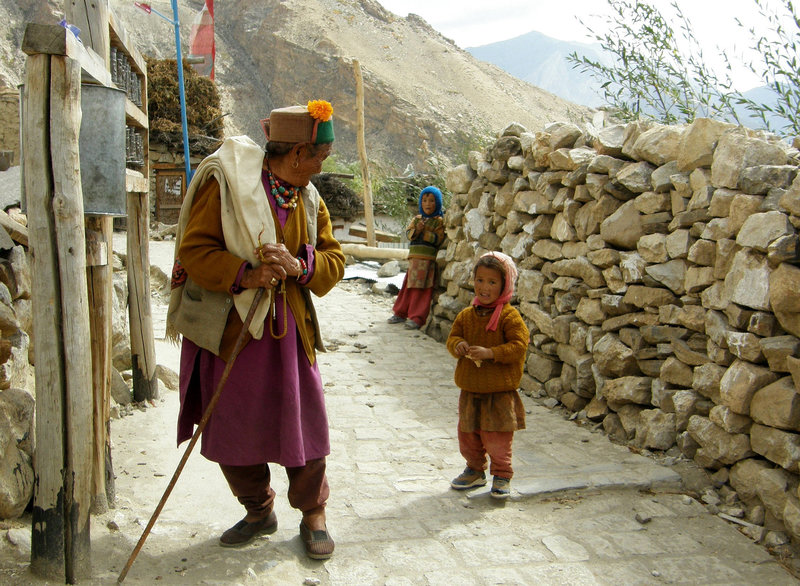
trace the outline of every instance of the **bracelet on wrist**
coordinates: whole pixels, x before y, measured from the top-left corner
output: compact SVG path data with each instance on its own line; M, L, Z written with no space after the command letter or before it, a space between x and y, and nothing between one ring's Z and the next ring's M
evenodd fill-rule
M307 264L301 257L296 257L300 264L301 275L298 276L302 277L306 277L308 273L308 269Z

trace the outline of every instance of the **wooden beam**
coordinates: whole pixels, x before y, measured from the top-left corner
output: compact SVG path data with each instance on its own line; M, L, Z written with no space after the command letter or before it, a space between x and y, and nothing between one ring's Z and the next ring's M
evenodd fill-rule
M379 231L375 231L375 239L380 242L400 242L401 240L400 236L377 230ZM350 226L348 231L350 235L365 238L367 234L367 230L365 226L354 224Z
M344 254L353 256L362 259L372 259L405 260L408 256L408 249L392 248L380 248L367 246L359 244L354 244L342 243L341 247Z
M143 176L140 172L130 169L126 169L126 193L145 193L149 192L149 179Z
M113 490L106 485L106 480L111 478L110 439L108 435L110 413L113 289L112 272L108 256L112 246L113 218L106 216L89 215L84 218L85 237L86 291L91 336L89 346L91 359L90 366L90 402L92 410L90 439L92 443L88 473L92 513L105 513L109 507L109 494L113 496ZM80 27L82 43L102 58L104 69L110 70L109 0L94 0L88 3L71 0L65 3L65 16L67 21Z
M106 484L107 468L111 466L111 445L108 431L110 416L110 394L111 384L113 292L112 269L109 257L113 226L113 218L108 216L87 216L85 220L86 232L87 284L88 297L91 308L90 316L92 371L93 419L92 488L92 514L106 513L114 501L109 498L109 489Z
M132 102L130 100L126 100L125 114L127 118L140 128L148 128L148 122L147 115Z
M56 257L57 242L52 227L52 173L49 147L49 107L50 57L46 54L34 54L27 59L21 139L31 247L37 252L32 255L32 297L35 364L35 384L36 388L35 421L36 442L34 496L32 519L31 568L36 575L55 580L64 580L65 573L64 520L64 438L62 433L65 413L64 403L63 356L60 341L61 308L57 297L60 291Z
M23 38L22 49L28 56L38 54L57 55L69 57L79 62L83 81L97 83L113 88L110 73L105 64L105 60L93 50L87 48L75 38L73 34L62 26L36 23L29 23L26 27Z
M93 50L102 59L107 70L110 56L109 29L109 0L94 0L90 2L67 0L65 4L65 19L71 24L77 26L80 30L80 38L84 46Z
M156 365L150 301L149 259L149 194L129 193L127 197L127 250L128 266L129 314L134 400L139 402L158 398L158 380L156 376Z
M137 69L139 74L146 75L147 69L146 61L140 53L135 47L135 43L124 28L113 10L108 10L108 20L111 30L112 40L112 44L124 47L128 55L133 62L134 68Z
M12 218L4 211L0 210L0 224L8 233L14 241L25 246L29 246L29 241L28 228Z
M68 584L91 577L90 511L92 506L91 486L92 482L93 409L90 349L89 310L86 277L86 255L84 233L83 198L80 173L79 140L81 118L80 95L80 80L81 64L67 57L52 57L50 92L50 146L54 185L52 209L57 247L57 258L60 281L61 329L59 336L63 350L65 375L64 468L66 556L65 573Z

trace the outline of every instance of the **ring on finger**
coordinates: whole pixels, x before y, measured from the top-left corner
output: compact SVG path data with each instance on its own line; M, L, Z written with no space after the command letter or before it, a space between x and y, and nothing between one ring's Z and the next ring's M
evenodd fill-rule
M274 277L273 277L270 282L272 286L274 286L278 284L278 280Z

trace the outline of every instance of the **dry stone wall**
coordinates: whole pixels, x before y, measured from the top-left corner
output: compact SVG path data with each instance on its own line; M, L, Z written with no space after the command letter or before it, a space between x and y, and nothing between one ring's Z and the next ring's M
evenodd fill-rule
M34 378L33 369L29 362L32 358L32 320L30 267L27 250L22 245L15 245L3 229L0 238L0 519L16 518L22 515L33 494L34 484L33 458L34 450Z
M471 152L468 163L448 171L447 186L454 196L445 217L449 244L439 255L442 291L434 305L427 333L443 341L455 317L472 300L471 268L476 256L488 250L501 250L516 259L520 272L514 301L532 331L522 389L553 406L559 404L591 421L600 422L611 437L646 449L679 452L708 469L725 493L731 511L757 525L781 524L790 535L800 540L800 287L800 259L797 229L800 224L800 183L798 150L773 137L709 119L699 119L687 126L665 126L640 122L587 130L559 122L534 133L512 123L486 152Z

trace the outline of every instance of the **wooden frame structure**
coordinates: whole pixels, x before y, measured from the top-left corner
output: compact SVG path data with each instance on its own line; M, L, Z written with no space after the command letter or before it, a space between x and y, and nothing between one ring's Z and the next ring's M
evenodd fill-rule
M152 166L155 171L155 219L159 222L166 224L177 224L181 205L186 192L186 176L185 169L176 165L156 163Z
M28 56L21 117L24 189L28 210L30 248L33 253L33 307L35 347L36 421L35 489L32 529L31 569L44 577L72 583L91 575L90 512L105 510L113 496L109 436L112 283L110 258L112 222L111 216L84 216L79 150L81 116L81 82L113 87L109 64L110 43L127 54L141 80L146 105L146 67L109 10L107 0L101 0L92 4L65 2L65 19L81 28L81 42L65 27L29 23L21 47ZM128 272L134 381L139 370L140 397L153 398L157 395L154 347L150 310L148 173L146 160L142 171L126 170L128 227ZM126 104L126 124L142 129L147 153L147 113L128 100Z

